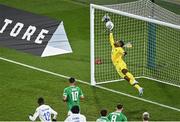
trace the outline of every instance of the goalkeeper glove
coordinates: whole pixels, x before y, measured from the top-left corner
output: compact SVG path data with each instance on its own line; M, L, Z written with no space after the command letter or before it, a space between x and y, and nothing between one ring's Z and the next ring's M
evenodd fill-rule
M124 47L128 48L132 48L132 46L131 42L129 42L125 44Z
M104 15L102 19L103 20L101 21L106 23L110 21L110 17L108 15Z

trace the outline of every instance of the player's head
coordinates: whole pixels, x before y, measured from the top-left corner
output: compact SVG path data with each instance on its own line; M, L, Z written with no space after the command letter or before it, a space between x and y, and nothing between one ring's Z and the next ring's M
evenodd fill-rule
M117 110L121 110L122 112L123 108L123 105L121 104L117 104L116 108Z
M39 105L45 104L44 103L44 99L41 97L37 99L39 100L37 101Z
M148 112L144 112L142 115L143 122L144 121L148 121L150 116Z
M71 112L75 114L78 114L80 110L79 111L79 106L76 105L71 108Z
M75 82L75 78L71 77L70 79L69 77L69 82L70 84L74 84Z
M101 116L107 116L107 110L106 109L102 109L100 112Z
M124 46L124 42L121 40L119 41L115 41L114 46L117 47L123 47Z

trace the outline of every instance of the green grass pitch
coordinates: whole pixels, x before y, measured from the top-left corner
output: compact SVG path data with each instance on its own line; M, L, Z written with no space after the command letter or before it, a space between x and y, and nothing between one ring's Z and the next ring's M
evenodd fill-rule
M6 5L53 18L59 20L63 20L68 37L73 50L73 54L60 55L46 58L42 58L23 53L18 52L14 50L0 47L0 57L6 58L37 67L51 71L68 76L72 76L78 79L88 82L90 81L90 44L89 37L90 39L89 24L89 7L88 3L81 0L24 0L0 0L0 3ZM48 104L58 112L58 120L61 121L65 119L67 114L66 104L61 101L63 89L68 85L67 79L62 78L41 72L0 60L0 121L9 120L16 120L18 121L23 120L28 120L28 114L33 113L37 106L36 101L39 96L43 96ZM96 120L99 116L99 110L102 108L107 108L109 112L114 111L115 106L118 102L124 104L124 112L128 119L129 120L141 120L141 115L144 111L148 111L151 115L151 120L164 120L168 121L173 120L180 121L180 112L138 100L125 96L90 86L85 84L79 83L78 85L81 87L85 95L85 100L81 102L81 113L87 117L87 120ZM143 97L145 99L157 102L180 109L180 89L175 87L144 79L139 79L139 81L145 89L145 93ZM105 84L102 86L112 89L136 96L137 96L137 92L126 82L123 81L110 84ZM156 3L180 15L179 6L158 0ZM94 0L100 3L104 2L109 3L110 0ZM119 0L119 2L125 2L125 0Z

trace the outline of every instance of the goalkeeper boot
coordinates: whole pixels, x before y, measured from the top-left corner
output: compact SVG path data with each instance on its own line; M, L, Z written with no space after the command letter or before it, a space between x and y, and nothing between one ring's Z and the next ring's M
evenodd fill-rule
M139 90L139 96L142 96L144 91L143 87L142 89L141 87Z

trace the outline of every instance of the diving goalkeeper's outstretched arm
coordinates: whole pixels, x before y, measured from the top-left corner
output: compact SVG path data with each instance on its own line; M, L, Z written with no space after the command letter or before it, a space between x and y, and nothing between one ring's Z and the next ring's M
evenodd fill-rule
M112 47L113 48L115 48L114 44L114 40L113 33L111 31L109 35L109 40Z

